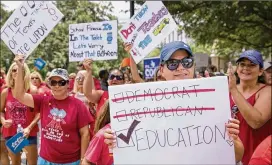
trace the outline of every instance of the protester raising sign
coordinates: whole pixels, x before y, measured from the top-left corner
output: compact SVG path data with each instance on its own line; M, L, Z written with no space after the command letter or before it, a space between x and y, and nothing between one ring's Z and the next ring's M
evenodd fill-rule
M21 54L27 57L41 42L49 33L62 18L63 14L51 3L46 1L24 1L13 13L1 29L1 38L4 42L14 54Z
M90 58L94 60L106 60L117 59L117 21L105 21L103 22L84 23L80 24L70 24L69 27L69 61L82 61L86 58Z
M229 139L225 126L231 116L229 101L228 82L226 77L213 77L213 78L160 82L133 84L121 86L109 86L109 93L111 124L112 129L115 130L116 142L117 147L113 149L114 164L235 164L235 158L233 145L233 141Z
M144 59L143 63L144 65L144 77L146 80L151 79L153 79L156 71L159 66L160 62L160 58L158 57L154 57L156 58L152 58Z
M134 44L130 52L136 63L140 62L143 58L151 52L155 47L159 45L162 40L174 30L177 29L177 25L168 11L161 1L146 1L143 5L139 12L132 17L121 29L119 33L124 42Z

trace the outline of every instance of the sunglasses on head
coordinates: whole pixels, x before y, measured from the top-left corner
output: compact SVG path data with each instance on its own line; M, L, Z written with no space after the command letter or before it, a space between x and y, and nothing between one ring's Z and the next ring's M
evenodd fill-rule
M177 69L180 63L181 63L182 67L187 69L192 67L194 63L194 59L191 57L187 57L179 60L177 59L170 59L166 61L165 60L165 64L166 64L168 69L172 71Z
M51 87L52 86L56 86L58 83L58 86L64 86L69 82L65 80L55 81L57 80L51 80L49 82Z
M14 73L17 72L17 69L12 69L13 74Z
M109 77L110 80L114 80L112 79L116 78L116 80L123 80L123 76L119 75L115 75L111 74Z

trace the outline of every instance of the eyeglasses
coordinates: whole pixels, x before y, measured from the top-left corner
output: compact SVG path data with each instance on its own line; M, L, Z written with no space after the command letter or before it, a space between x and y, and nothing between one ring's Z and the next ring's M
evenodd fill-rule
M12 69L13 74L14 73L17 72L17 69Z
M76 80L77 81L79 82L84 81L84 77L77 77Z
M235 104L231 109L232 114L232 118L237 118L236 114L240 111L239 110L237 106Z
M192 67L194 63L194 59L190 57L187 57L180 60L176 59L170 59L165 62L165 65L166 63L168 69L172 71L177 69L179 65L180 62L181 64L184 68L188 68L187 69Z
M69 81L63 80L58 81L54 80L50 80L49 82L50 86L56 86L58 83L58 86L65 86L68 82Z
M38 80L40 78L36 77L31 77L31 80L37 79Z
M119 75L114 75L112 74L109 76L109 80L114 80L112 79L116 78L116 80L123 80L123 76Z

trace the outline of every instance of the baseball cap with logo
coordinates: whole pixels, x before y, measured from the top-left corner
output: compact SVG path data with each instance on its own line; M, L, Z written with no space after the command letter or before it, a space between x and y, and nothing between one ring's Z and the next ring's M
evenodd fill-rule
M49 77L47 78L50 79L52 77L59 77L65 80L69 80L69 76L67 70L60 68L55 68L57 69L53 69L51 72Z
M245 51L242 53L241 54L237 61L235 62L239 62L241 59L245 58L249 60L253 63L260 66L262 69L264 65L262 54L259 51L255 50L248 50L246 51Z
M162 49L160 55L160 61L161 63L167 61L172 55L175 51L180 50L184 50L190 55L188 56L193 56L193 54L190 47L185 43L181 41L173 41L175 42L171 42L165 45Z

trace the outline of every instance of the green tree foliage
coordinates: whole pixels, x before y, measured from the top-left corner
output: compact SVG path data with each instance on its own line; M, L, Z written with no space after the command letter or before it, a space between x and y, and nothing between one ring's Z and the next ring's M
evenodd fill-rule
M111 3L103 5L89 1L80 1L70 0L66 1L56 1L54 2L58 9L63 13L64 17L60 22L49 34L33 52L26 61L32 69L33 65L35 59L39 57L45 60L48 63L43 71L50 71L55 68L59 67L68 69L69 72L76 72L76 67L77 63L73 62L69 63L69 57L68 59L69 51L69 41L68 43L69 35L69 24L85 23L92 22L96 22L108 20L116 20L117 18L111 14L113 7ZM103 67L105 68L118 67L124 57L127 56L122 47L121 39L118 36L118 60L104 61L94 61L94 74L97 75L97 72ZM1 50L1 60L3 60L2 55L2 49ZM5 45L3 46L5 49L9 49ZM2 42L1 43L1 49L2 47ZM2 12L2 5L1 10Z
M271 53L272 44L271 40L272 36L272 1L240 1L237 0L233 1L162 1L166 6L175 19L177 23L183 22L181 28L185 31L187 35L196 41L197 45L207 45L212 46L216 42L215 47L218 55L225 55L234 54L242 51L243 48L248 49L254 48L260 50L267 56ZM137 1L141 5L144 1Z

